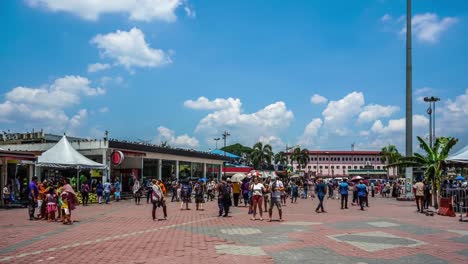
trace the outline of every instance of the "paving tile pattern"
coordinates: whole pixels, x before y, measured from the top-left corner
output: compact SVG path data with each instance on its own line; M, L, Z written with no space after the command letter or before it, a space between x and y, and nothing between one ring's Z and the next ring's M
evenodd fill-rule
M455 218L438 216L430 217L415 213L416 208L412 202L397 202L392 199L374 198L369 201L372 207L363 212L353 206L348 210L339 210L339 201L326 200L325 206L328 213L318 214L313 212L318 200L299 200L297 204L288 204L283 208L285 222L250 221L246 207L232 208L231 218L217 217L217 202L206 202L204 211L189 210L180 211L178 203L168 203L168 221L152 221L150 204L136 206L130 201L77 208L73 213L74 225L66 226L56 223L27 220L27 209L0 210L0 263L31 263L52 262L75 263L224 263L344 263L380 263L468 263L468 225ZM157 215L162 218L162 211L158 210ZM278 218L276 210L273 218Z

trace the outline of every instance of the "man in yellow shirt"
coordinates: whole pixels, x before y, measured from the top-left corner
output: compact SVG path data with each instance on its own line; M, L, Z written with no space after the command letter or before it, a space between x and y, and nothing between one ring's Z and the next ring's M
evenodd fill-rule
M234 206L238 207L239 199L241 191L241 186L239 182L234 182L233 184L232 182L232 187L234 203Z

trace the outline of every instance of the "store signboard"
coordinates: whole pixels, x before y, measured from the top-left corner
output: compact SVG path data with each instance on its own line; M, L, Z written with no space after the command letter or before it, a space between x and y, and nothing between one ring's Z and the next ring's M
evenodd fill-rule
M111 161L113 165L120 165L124 160L124 156L123 152L119 151L113 151L111 155Z

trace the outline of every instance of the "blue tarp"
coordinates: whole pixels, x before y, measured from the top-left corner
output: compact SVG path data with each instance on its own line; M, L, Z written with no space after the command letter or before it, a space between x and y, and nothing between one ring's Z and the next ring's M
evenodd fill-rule
M237 159L241 157L234 154L227 152L217 149L214 150L212 150L211 153L214 154L225 156L231 158Z

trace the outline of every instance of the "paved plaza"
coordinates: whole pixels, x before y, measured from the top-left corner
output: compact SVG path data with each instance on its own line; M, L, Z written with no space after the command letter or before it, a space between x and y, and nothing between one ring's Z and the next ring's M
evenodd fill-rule
M0 210L0 263L35 263L46 262L69 263L275 263L351 263L355 264L372 263L468 263L468 223L463 223L454 218L418 214L412 202L398 202L393 199L378 198L370 199L370 208L363 212L354 207L341 211L337 200L326 200L325 205L328 213L320 214L313 213L318 200L299 200L297 204L288 203L284 210L284 222L251 221L245 207L232 208L232 216L227 218L217 218L217 202L208 202L204 211L195 211L193 203L191 211L180 211L178 203L168 203L168 221L152 221L151 216L151 206L146 204L136 206L130 200L106 205L79 206L73 213L74 225L66 226L61 224L27 220L27 209ZM158 216L162 218L162 211L158 211Z

